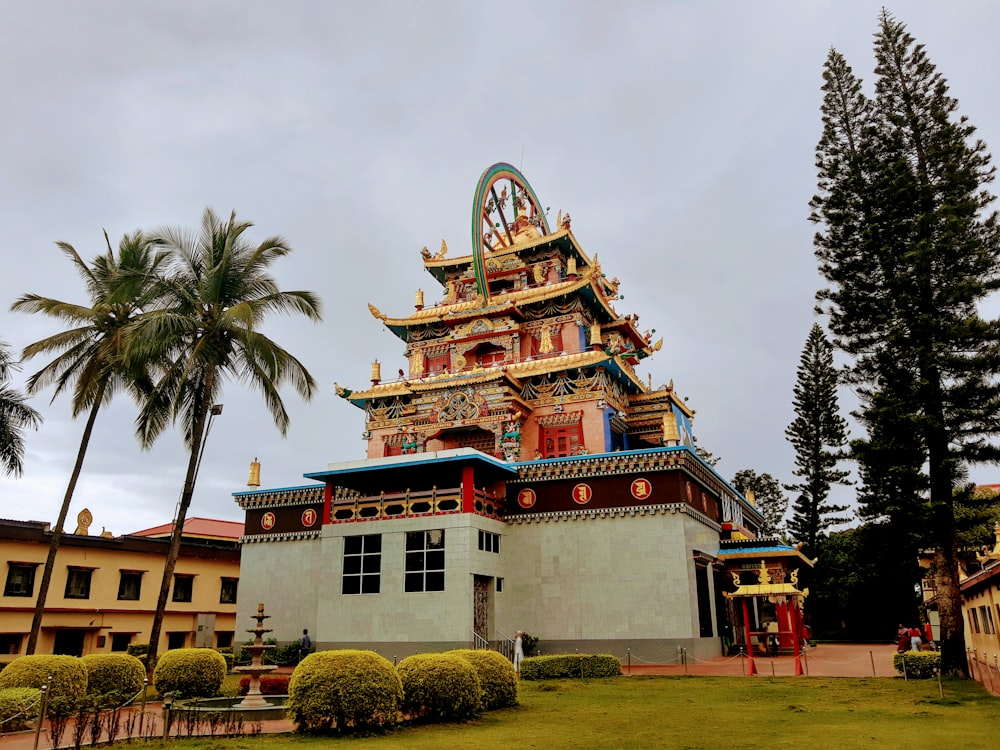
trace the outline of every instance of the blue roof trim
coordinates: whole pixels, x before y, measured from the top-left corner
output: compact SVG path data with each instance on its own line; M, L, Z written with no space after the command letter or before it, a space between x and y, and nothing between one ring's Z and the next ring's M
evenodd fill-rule
M357 465L336 469L329 469L325 471L306 473L304 477L321 481L329 477L388 470L399 468L459 462L469 462L485 464L508 473L516 475L518 471L514 465L481 453L477 455L465 455L427 458L388 464L375 459L371 465L366 465L360 461ZM412 454L418 456L424 454Z

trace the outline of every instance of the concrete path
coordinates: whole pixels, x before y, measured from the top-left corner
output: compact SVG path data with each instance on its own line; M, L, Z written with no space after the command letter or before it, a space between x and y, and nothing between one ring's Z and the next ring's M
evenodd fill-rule
M896 650L895 644L822 644L805 651L801 659L803 677L880 677L885 678L898 676L892 666L892 656ZM746 657L735 656L700 661L689 656L687 665L624 664L623 671L626 675L654 674L661 675L745 676L748 664ZM794 656L756 657L757 678L787 677L796 675ZM0 750L32 750L35 742L35 732L23 732L0 735ZM259 731L264 734L294 732L294 726L290 721L282 719L261 722ZM148 704L146 709L156 728L162 728L161 718L162 710L159 704ZM52 746L46 725L39 736L38 750L49 750ZM62 747L72 746L72 726L62 737ZM184 735L182 727L174 727L173 737L178 729ZM246 726L247 733L255 731L254 727ZM90 746L89 735L83 745Z

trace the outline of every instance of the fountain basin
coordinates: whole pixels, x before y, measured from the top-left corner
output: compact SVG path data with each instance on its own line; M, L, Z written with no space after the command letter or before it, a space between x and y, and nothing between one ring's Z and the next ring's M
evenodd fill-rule
M268 695L263 697L268 704L263 706L240 706L241 698L224 697L218 698L200 699L175 703L172 710L176 715L185 712L194 712L199 714L218 713L223 713L242 716L244 721L285 719L288 695Z

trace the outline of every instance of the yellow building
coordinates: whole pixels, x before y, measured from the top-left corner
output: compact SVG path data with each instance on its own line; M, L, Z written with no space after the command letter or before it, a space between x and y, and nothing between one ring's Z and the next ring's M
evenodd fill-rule
M118 537L88 534L91 515L83 510L75 533L63 536L54 569L36 652L77 655L125 651L130 644L148 642L171 532L170 524ZM168 600L159 651L192 646L223 647L234 645L242 523L193 518L187 520ZM0 555L6 569L0 605L0 663L24 654L51 535L49 524L35 521L0 520Z

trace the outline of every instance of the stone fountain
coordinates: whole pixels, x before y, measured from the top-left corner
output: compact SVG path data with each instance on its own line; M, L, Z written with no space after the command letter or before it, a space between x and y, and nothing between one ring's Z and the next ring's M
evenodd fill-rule
M260 676L277 669L276 665L263 665L263 653L268 650L275 649L274 645L264 645L263 640L263 634L272 630L264 627L264 620L270 617L264 614L264 603L259 603L256 616L250 616L257 621L256 627L247 631L255 635L253 644L244 648L250 652L252 657L250 665L233 667L233 672L250 673L251 679L248 692L243 701L234 706L238 708L251 708L272 706L264 698L260 690Z

